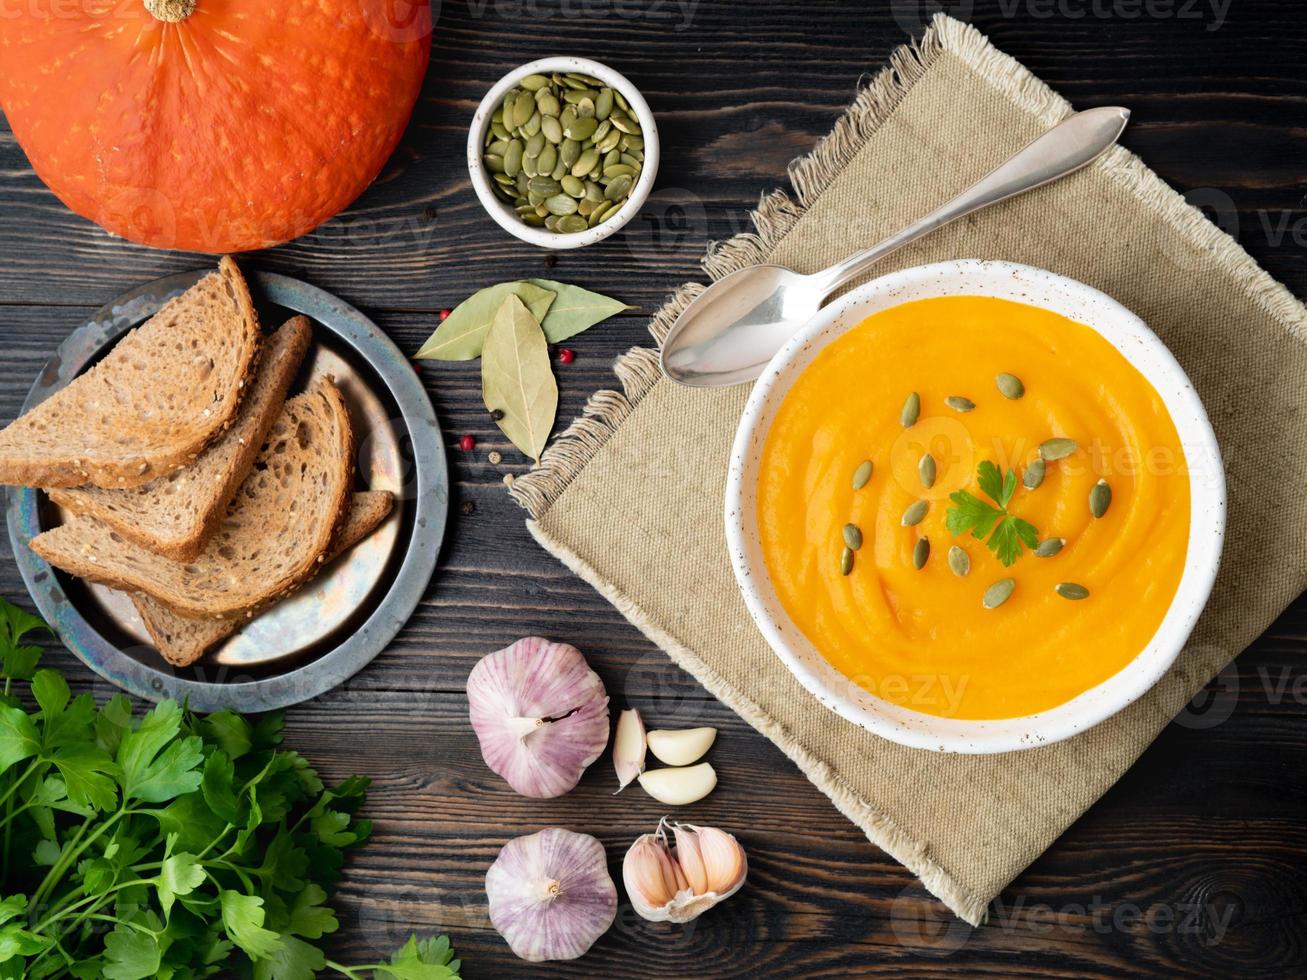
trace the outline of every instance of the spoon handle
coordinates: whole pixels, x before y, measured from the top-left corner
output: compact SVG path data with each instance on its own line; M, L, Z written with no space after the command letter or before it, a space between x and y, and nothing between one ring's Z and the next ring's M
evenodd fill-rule
M857 276L886 255L963 216L1048 183L1088 165L1113 146L1129 120L1130 110L1118 107L1100 107L1075 113L1019 151L986 176L938 209L877 244L811 277L822 288L824 297L844 283Z

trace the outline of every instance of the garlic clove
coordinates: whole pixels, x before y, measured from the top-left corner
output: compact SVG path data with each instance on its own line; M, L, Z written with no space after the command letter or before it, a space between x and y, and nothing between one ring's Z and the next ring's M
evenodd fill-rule
M714 769L707 762L688 767L666 768L643 772L638 778L640 784L651 797L669 806L689 805L705 797L716 787L717 777Z
M602 682L575 647L531 636L482 658L470 673L467 684L470 718L486 764L522 795L535 798L553 798L573 789L586 769L605 751L609 736L608 700Z
M674 831L676 846L675 856L694 894L703 894L709 891L708 876L699 847L698 836L695 832L679 824Z
M648 732L647 739L648 748L658 760L670 766L687 766L696 762L705 755L714 742L718 730L710 726L683 730L653 730Z
M627 709L619 715L614 741L613 756L614 766L619 782L618 792L625 788L645 769L646 757L646 737L644 725L639 712L633 709Z
M604 846L594 837L558 828L550 828L510 841L501 851L485 876L490 921L518 957L533 962L574 959L584 954L615 921L618 892L608 872Z
M667 887L663 860L659 852L666 849L654 835L644 835L636 841L628 851L623 862L623 878L625 887L633 903L642 904L647 908L658 908L674 899L675 892Z
M721 895L733 894L745 877L747 860L743 849L734 836L712 827L693 828L706 874L708 890ZM677 826L678 840L681 828Z

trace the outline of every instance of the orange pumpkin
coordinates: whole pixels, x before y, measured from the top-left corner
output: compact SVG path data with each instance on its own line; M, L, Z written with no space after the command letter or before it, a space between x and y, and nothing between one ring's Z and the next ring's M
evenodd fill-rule
M397 144L418 96L430 53L431 0L28 0L0 13L0 104L37 174L68 207L123 238L157 247L217 253L266 247L297 237L343 209L373 180Z

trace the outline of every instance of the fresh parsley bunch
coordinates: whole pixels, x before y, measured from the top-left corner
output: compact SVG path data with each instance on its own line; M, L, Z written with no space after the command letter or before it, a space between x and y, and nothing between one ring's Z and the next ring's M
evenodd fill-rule
M1022 544L1032 549L1038 545L1038 529L1025 520L1008 513L1007 508L1016 490L1017 474L1014 468L1007 471L1006 478L993 462L986 460L978 464L977 475L979 487L995 504L989 503L964 490L952 493L949 498L955 506L949 508L945 518L948 529L955 537L969 530L975 538L982 540L988 538L986 545L1005 566L1010 566L1022 555Z
M175 978L233 975L266 980L302 980L329 969L348 977L448 980L460 974L447 938L408 941L386 964L348 967L329 961L316 943L339 926L326 902L339 878L345 850L367 839L371 824L356 817L368 781L357 776L329 790L303 757L281 747L281 718L273 714L250 719L225 711L199 718L169 700L136 717L129 698L118 694L98 709L89 693L74 697L58 671L38 668L41 648L23 641L44 623L0 598L0 925L0 977ZM14 688L17 681L28 682L37 711L26 711Z

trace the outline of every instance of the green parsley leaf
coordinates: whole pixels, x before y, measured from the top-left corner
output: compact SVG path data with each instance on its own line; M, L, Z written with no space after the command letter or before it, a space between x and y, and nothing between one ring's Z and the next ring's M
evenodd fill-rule
M326 891L316 884L309 884L296 898L289 912L288 921L283 931L311 939L318 939L337 930L339 925L334 912L324 904L327 898Z
M0 900L0 925L26 912L28 904L27 896L20 894L14 894Z
M36 673L31 682L31 691L47 720L61 713L71 698L71 693L67 683L57 670L43 669Z
M114 809L117 804L117 785L113 776L116 771L115 763L103 750L92 744L56 748L52 759L64 780L68 799L73 803L89 810L106 811Z
M0 599L0 662L4 675L11 680L31 680L42 652L39 646L21 644L21 640L29 633L38 629L48 629L42 620L3 599Z
M0 773L17 763L38 753L41 747L39 735L32 719L20 707L2 707L0 711Z
M977 466L977 480L981 490L994 501L997 506L992 505L964 490L954 492L949 496L954 505L946 513L946 524L951 534L957 536L968 531L977 539L983 540L1004 566L1011 566L1022 554L1022 545L1033 549L1038 543L1038 530L1027 521L1009 514L1007 508L1016 490L1017 476L1015 469L1007 470L1006 477L992 461L984 460Z
M249 722L244 718L229 711L220 711L197 720L196 732L217 745L231 759L239 759L251 750L252 744L252 730Z
M325 956L320 949L293 936L283 934L277 940L271 953L254 963L254 980L313 980L326 966Z
M182 710L175 702L164 701L147 713L136 730L124 735L118 749L117 760L121 770L124 799L137 799L149 802L162 802L198 789L202 775L196 768L202 760L201 738L192 736L177 740L181 725Z
M946 515L946 524L951 534L957 536L970 530L976 539L984 539L1004 516L1004 512L988 504L966 491L957 491L950 495L950 499L956 506L949 509Z
M1002 507L1006 508L1010 502L1015 490L1017 482L1017 475L1015 469L1009 469L1007 473L1002 490L1002 494L999 502Z
M221 749L215 749L205 761L201 785L202 792L205 800L214 813L225 821L234 824L239 821L239 804L234 789L235 767L227 753Z
M458 980L461 964L455 959L447 936L442 936L419 941L415 936L411 936L406 944L392 956L390 963L378 969L376 974L380 978L393 978L397 980Z
M262 898L229 890L222 890L219 897L223 924L228 936L253 959L257 960L271 955L277 948L279 935L263 927L265 917L264 902Z
M0 964L19 956L29 956L42 952L53 944L54 939L36 934L22 927L19 922L11 922L0 928Z
M981 490L1001 507L1006 506L1002 498L1003 494L1003 480L1000 469L992 462L984 459L978 466L977 471L978 484Z
M158 942L148 933L120 924L105 937L105 964L102 975L109 980L141 980L155 975L161 963L161 951Z
M191 854L183 852L178 854L173 854L163 861L156 883L159 900L164 912L165 919L171 915L172 905L177 896L190 894L206 880L207 875L198 858Z

